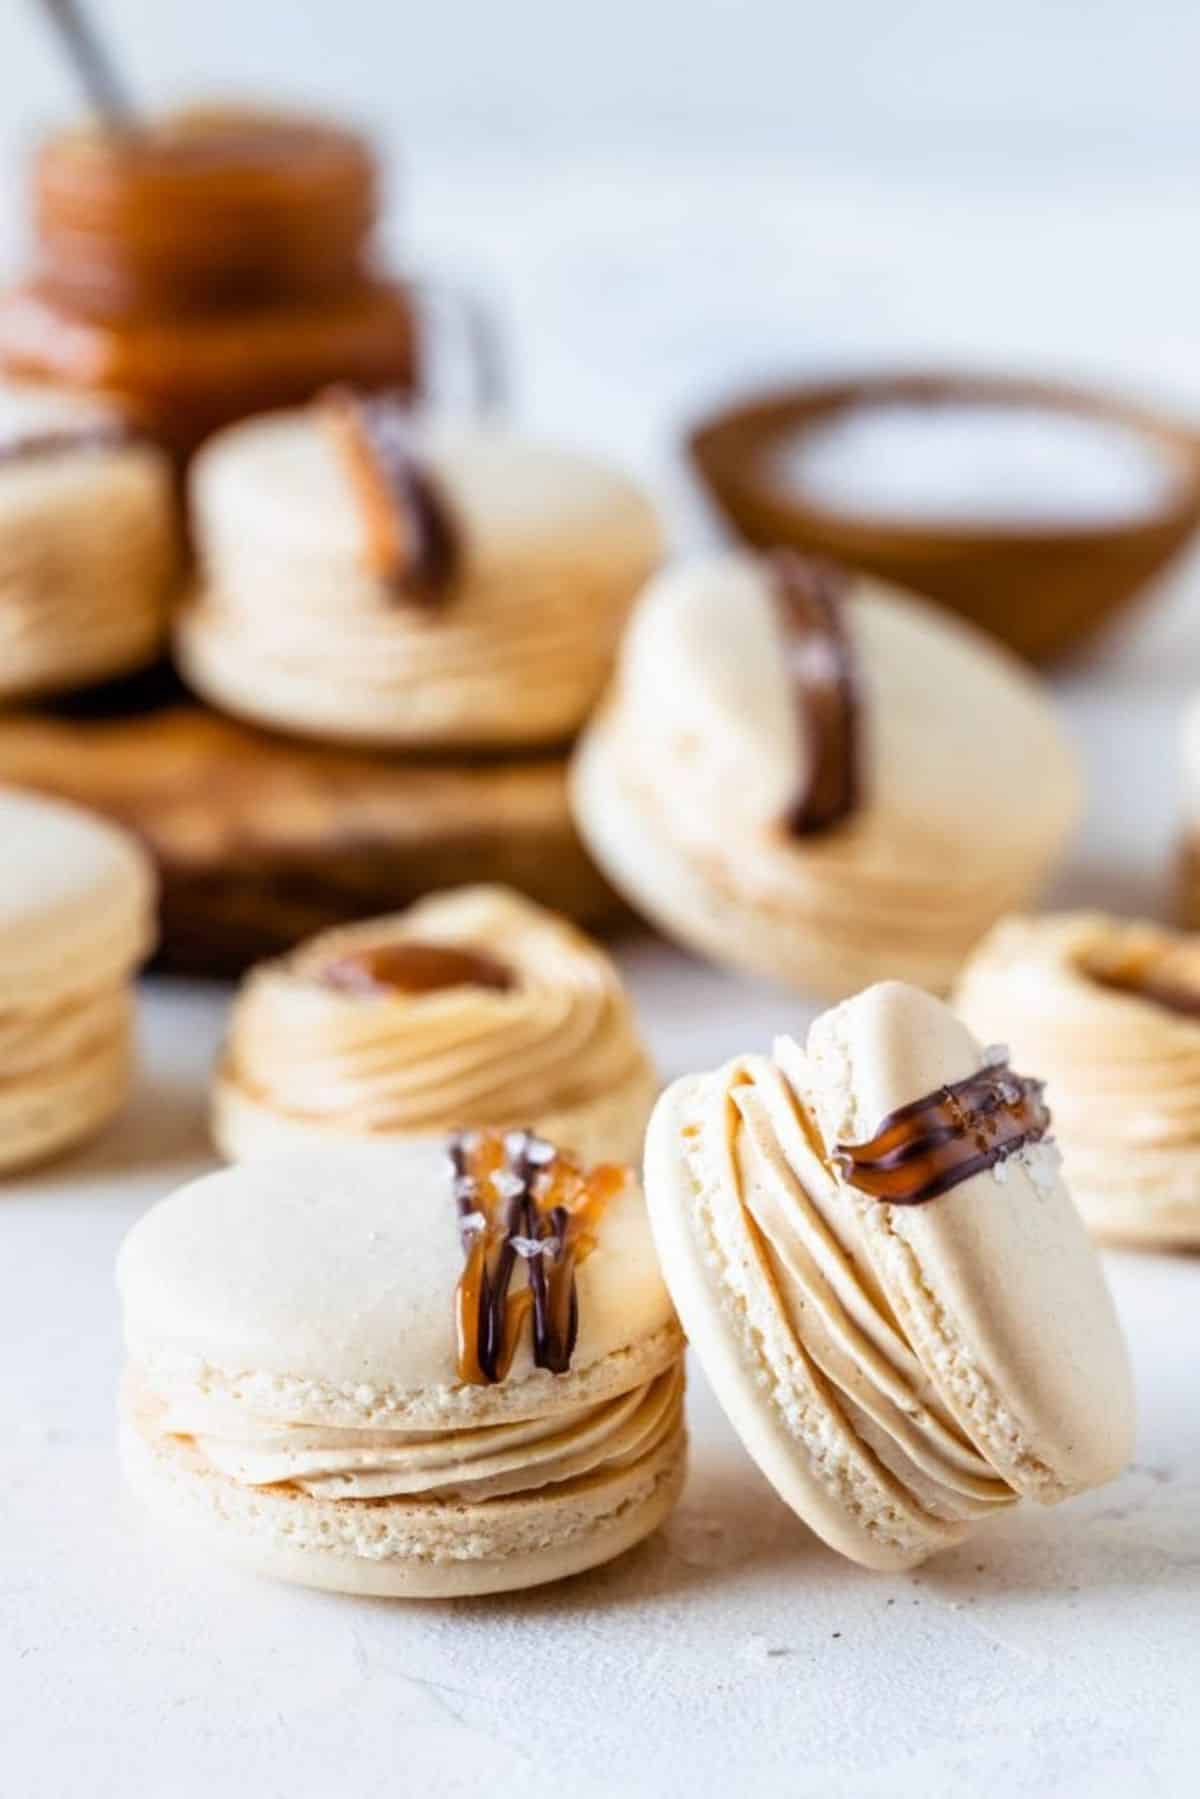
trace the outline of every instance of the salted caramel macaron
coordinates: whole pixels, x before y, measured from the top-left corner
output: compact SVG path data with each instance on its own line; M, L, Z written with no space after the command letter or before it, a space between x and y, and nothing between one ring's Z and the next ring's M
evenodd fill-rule
M633 481L591 457L525 440L499 428L448 426L415 431L396 402L343 395L237 426L213 439L194 462L190 496L203 580L178 625L178 654L196 690L233 714L316 738L405 747L510 747L564 739L576 730L607 678L619 634L636 593L660 555L660 530L653 508Z
M640 1163L644 1132L659 1086L618 973L603 950L567 921L502 886L479 886L432 896L405 912L321 934L287 956L262 964L249 974L237 997L214 1086L213 1125L217 1145L232 1160L248 1160L306 1144L345 1138L397 1138L472 1126L506 1128L530 1125L588 1162L610 1157Z
M155 885L148 860L132 838L110 824L72 806L11 789L0 789L0 856L5 872L0 884L0 1174L38 1163L90 1136L118 1111L128 1092L133 1064L133 977L154 941Z
M954 1004L973 1030L1009 1044L1015 1057L1044 1073L1071 1192L1093 1233L1105 1241L1164 1247L1200 1247L1200 939L1146 922L1085 912L1006 919L984 940L961 973Z
M656 1262L640 1189L631 1172L613 1164L585 1172L540 1138L477 1132L445 1144L352 1145L302 1152L204 1177L153 1208L127 1236L117 1267L129 1357L122 1398L122 1454L130 1486L161 1519L189 1530L221 1554L271 1576L351 1593L427 1598L484 1593L554 1580L611 1559L657 1528L678 1495L684 1472L682 1339Z
M168 595L178 557L169 465L161 450L133 436L119 413L102 402L65 391L4 382L0 386L0 700L69 690L132 670L153 659L166 633Z
M1026 899L1052 868L1076 820L1081 790L1075 762L1036 678L990 639L916 599L785 551L773 555L721 554L674 567L651 582L630 626L611 691L577 751L572 780L574 813L586 843L615 886L663 931L716 960L835 998L889 975L945 992L964 956L1000 914Z
M645 1177L652 1224L666 1278L691 1345L746 1447L786 1502L833 1548L871 1569L910 1568L1025 1499L1051 1505L1118 1475L1132 1453L1133 1407L1127 1354L1096 1254L1062 1179L1041 1084L983 1047L941 1001L903 983L880 983L817 1019L804 1047L785 1037L770 1056L750 1055L675 1083L660 1100L648 1133Z

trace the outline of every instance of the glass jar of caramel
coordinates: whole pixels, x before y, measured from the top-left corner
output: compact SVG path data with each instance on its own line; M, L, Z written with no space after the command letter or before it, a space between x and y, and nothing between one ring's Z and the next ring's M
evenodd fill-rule
M466 364L470 401L483 401L494 363L487 320L470 297L424 279L390 277L373 266L370 243L378 206L378 171L369 145L354 130L306 116L228 108L193 109L131 131L91 125L59 133L40 146L33 163L34 260L31 277L0 297L0 369L104 393L121 401L139 426L183 456L214 429L254 412L303 402L331 382L416 391L435 357Z

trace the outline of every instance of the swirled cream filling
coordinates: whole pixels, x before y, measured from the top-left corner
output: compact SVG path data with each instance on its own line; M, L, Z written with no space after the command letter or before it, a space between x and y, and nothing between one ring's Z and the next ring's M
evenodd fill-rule
M754 1225L782 1311L795 1342L828 1382L832 1396L859 1438L921 1509L941 1522L958 1523L984 1516L1016 1499L1015 1491L964 1432L941 1401L875 1279L867 1245L859 1238L853 1212L839 1202L837 1187L782 1068L764 1058L751 1057L734 1065L729 1085L713 1085L711 1122L702 1135L711 1143L722 1133L741 1205Z
M552 1418L436 1433L285 1425L258 1417L249 1408L185 1388L166 1400L153 1416L159 1434L190 1439L212 1468L241 1484L250 1487L287 1485L320 1499L374 1500L398 1497L459 1500L475 1503L533 1491L595 1473L628 1467L664 1443L681 1426L684 1379L679 1361L661 1375L626 1394Z
M323 936L286 961L266 965L252 976L235 1011L223 1077L275 1111L368 1132L444 1130L462 1123L499 1126L563 1111L653 1076L617 975L603 953L574 930L525 900L498 889L482 889L427 904L391 920ZM465 984L418 994L386 990L346 993L322 981L323 968L358 949L408 940L481 949L512 971L512 985L503 991Z

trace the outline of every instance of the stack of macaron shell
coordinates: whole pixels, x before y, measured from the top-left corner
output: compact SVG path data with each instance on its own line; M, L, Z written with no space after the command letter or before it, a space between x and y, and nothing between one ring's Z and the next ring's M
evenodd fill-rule
M1147 923L1092 912L1006 919L988 936L963 971L954 1002L972 1029L1009 1044L1015 1058L1043 1072L1072 1193L1092 1231L1106 1241L1200 1247L1200 940Z
M115 828L72 807L11 790L0 790L0 842L4 847L5 878L0 883L0 1172L37 1163L92 1134L117 1111L128 1093L133 1057L131 978L153 947L155 889L148 862L134 841Z
M129 1360L122 1407L123 1457L130 1484L156 1514L193 1531L235 1561L304 1584L366 1594L448 1597L538 1584L593 1566L627 1549L659 1525L677 1497L684 1471L682 1340L654 1254L641 1191L629 1170L600 1170L582 1180L591 1197L573 1274L573 1306L558 1308L576 1328L550 1355L527 1306L538 1246L521 1237L494 1244L482 1189L463 1196L464 1165L430 1142L330 1147L227 1170L195 1182L153 1208L126 1238L118 1268ZM507 1257L515 1332L504 1326L506 1362L479 1339L464 1366L477 1288L469 1285L475 1256L493 1257ZM500 1145L509 1175L522 1159L551 1179L562 1162L549 1145L520 1133L520 1144L484 1135L459 1141L468 1160ZM559 1257L569 1226L557 1223Z
M1098 1260L1061 1178L1038 1082L1021 1078L986 1052L941 1001L894 981L876 986L818 1019L804 1048L784 1038L772 1057L744 1056L713 1073L682 1079L665 1093L650 1125L646 1156L647 1196L662 1265L689 1341L744 1443L778 1491L827 1543L869 1568L909 1568L1025 1498L1051 1504L1114 1477L1131 1455L1132 1401L1127 1356Z
M286 957L262 964L249 975L236 1001L214 1091L214 1135L223 1154L240 1161L331 1138L439 1134L463 1126L517 1127L528 1124L587 1161L639 1161L645 1129L659 1086L616 969L602 950L567 922L507 888L483 885L433 896L403 913L322 934Z
M662 552L655 511L635 485L600 462L484 427L432 427L408 452L397 445L401 422L388 419L387 454L370 438L358 460L348 455L337 411L323 401L303 410L261 417L216 436L194 461L191 486L194 532L204 576L179 625L176 647L186 675L201 694L235 714L316 737L404 747L516 747L562 740L577 729L606 679L619 635L635 595ZM437 578L417 592L379 563L370 505L354 475L366 466L399 502L419 500L427 536L438 548Z
M169 593L176 562L176 530L169 463L161 451L131 434L119 413L97 400L31 385L0 385L0 696L11 698L66 690L137 668L153 658L165 634Z
M1050 870L1076 820L1080 789L1074 761L1036 680L990 640L915 599L798 559L724 554L676 566L650 583L627 635L612 691L576 753L573 808L584 839L614 886L667 933L717 960L836 998L889 975L945 992L967 951L1002 913L1023 902ZM789 593L806 582L836 591L825 603L827 629L791 624ZM829 718L814 719L812 706L833 668L842 735L818 766ZM821 781L841 802L816 816L810 803Z

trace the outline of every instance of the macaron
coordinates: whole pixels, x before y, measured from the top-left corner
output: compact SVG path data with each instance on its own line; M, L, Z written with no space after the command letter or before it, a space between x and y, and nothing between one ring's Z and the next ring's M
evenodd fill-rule
M652 1224L666 1279L690 1342L739 1437L784 1500L829 1546L870 1569L908 1569L1027 1499L1050 1505L1115 1477L1131 1455L1133 1410L1127 1353L1097 1257L1062 1179L1040 1083L982 1046L940 1000L900 982L880 983L818 1018L804 1046L784 1037L769 1056L743 1055L715 1072L682 1078L661 1098L648 1131L645 1180Z
M652 506L633 482L594 458L524 439L499 428L449 426L416 430L396 402L341 396L237 426L211 440L193 464L191 500L203 579L179 621L177 651L191 684L217 705L245 718L317 738L406 747L508 747L562 740L576 730L608 676L619 635L635 595L660 556L660 529Z
M122 1399L122 1455L129 1484L152 1512L227 1558L281 1579L351 1593L420 1598L478 1594L552 1581L613 1558L653 1531L671 1509L684 1475L682 1338L656 1263L641 1191L630 1171L613 1164L587 1171L530 1133L480 1133L439 1144L347 1145L304 1151L206 1176L153 1207L126 1237L117 1265L129 1358Z
M64 691L132 670L154 659L165 635L168 594L178 557L170 469L163 452L133 435L120 414L102 402L69 392L14 383L0 384L0 699Z
M430 897L405 912L321 934L287 956L258 965L239 990L214 1088L212 1125L219 1148L232 1160L247 1160L293 1147L345 1138L396 1138L472 1126L507 1128L529 1125L588 1162L610 1157L639 1163L645 1130L659 1084L614 965L601 949L565 920L504 887L480 885Z
M46 1159L97 1131L121 1107L129 1086L133 1061L131 979L153 945L155 889L149 862L134 840L119 829L69 805L10 789L0 789L0 842L5 872L0 888L0 1172L8 1172Z
M1015 1058L1043 1073L1072 1194L1093 1234L1106 1241L1164 1247L1200 1247L1200 939L1149 923L1084 912L1004 920L981 944L962 972L954 1002L971 1029L1009 1044Z
M712 959L836 999L891 974L945 992L967 951L1000 914L1025 900L1054 866L1077 816L1080 786L1075 764L1037 679L990 639L913 598L789 552L771 555L723 554L675 566L651 582L630 626L611 691L576 752L572 782L575 817L590 850L618 890L664 931Z

